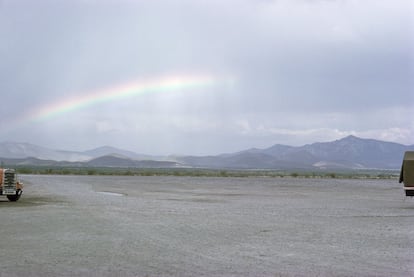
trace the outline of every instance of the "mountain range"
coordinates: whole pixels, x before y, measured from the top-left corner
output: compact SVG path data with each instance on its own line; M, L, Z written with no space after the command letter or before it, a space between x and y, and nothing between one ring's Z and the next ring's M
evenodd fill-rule
M238 152L208 156L167 156L163 157L140 154L131 151L105 146L81 152L62 150L56 150L27 143L11 142L0 143L0 160L4 163L12 165L73 166L104 167L170 168L181 167L251 169L274 169L278 170L301 169L400 169L404 151L414 151L414 145L405 145L372 139L364 139L353 136L349 136L341 139L329 142L319 142L302 146L292 146L276 144L268 148L263 149L253 148Z

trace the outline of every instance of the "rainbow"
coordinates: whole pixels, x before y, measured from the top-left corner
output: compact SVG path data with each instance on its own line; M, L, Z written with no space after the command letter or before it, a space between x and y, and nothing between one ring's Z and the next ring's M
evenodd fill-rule
M113 87L83 93L76 97L63 99L59 101L50 103L47 104L26 114L20 121L29 121L33 122L42 121L59 115L104 102L126 98L149 93L162 92L169 92L173 91L194 89L208 87L218 83L217 79L211 76L172 76L174 77L156 78L158 79L136 81Z

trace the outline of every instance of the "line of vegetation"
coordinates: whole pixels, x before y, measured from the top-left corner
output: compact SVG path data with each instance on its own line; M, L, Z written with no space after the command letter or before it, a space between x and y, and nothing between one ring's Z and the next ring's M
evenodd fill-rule
M55 167L33 166L14 166L19 174L64 175L87 175L92 176L96 175L103 176L180 176L203 177L265 177L282 178L286 177L295 178L317 178L360 179L394 179L399 177L399 172L390 170L376 170L354 171L339 171L335 172L319 170L320 171L295 170L245 170L223 169L182 168L129 168L107 167Z

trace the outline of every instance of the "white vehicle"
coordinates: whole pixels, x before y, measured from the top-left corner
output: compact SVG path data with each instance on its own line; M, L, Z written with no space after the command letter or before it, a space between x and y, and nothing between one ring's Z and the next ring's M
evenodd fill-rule
M14 169L6 169L0 168L0 195L6 195L9 200L14 202L18 200L22 194L23 184L18 181L17 175Z

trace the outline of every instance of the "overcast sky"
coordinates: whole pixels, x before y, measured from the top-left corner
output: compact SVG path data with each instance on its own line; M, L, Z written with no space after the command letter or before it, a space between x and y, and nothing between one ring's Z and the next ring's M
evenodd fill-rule
M319 141L329 141L352 135L414 145L414 3L409 0L337 0L289 0L189 1L66 0L0 0L0 141L27 142L53 148L71 150L85 150L104 145L109 145L147 154L215 154L242 150L253 147L264 148L275 144L302 145ZM117 96L117 87L148 82L159 89ZM65 110L58 107L90 95L97 99ZM184 81L178 88L162 87L164 79L178 76ZM201 75L212 82L186 86L187 81L197 80ZM36 118L37 113L54 107L58 111ZM107 91L112 93L112 99L99 99L99 94Z

